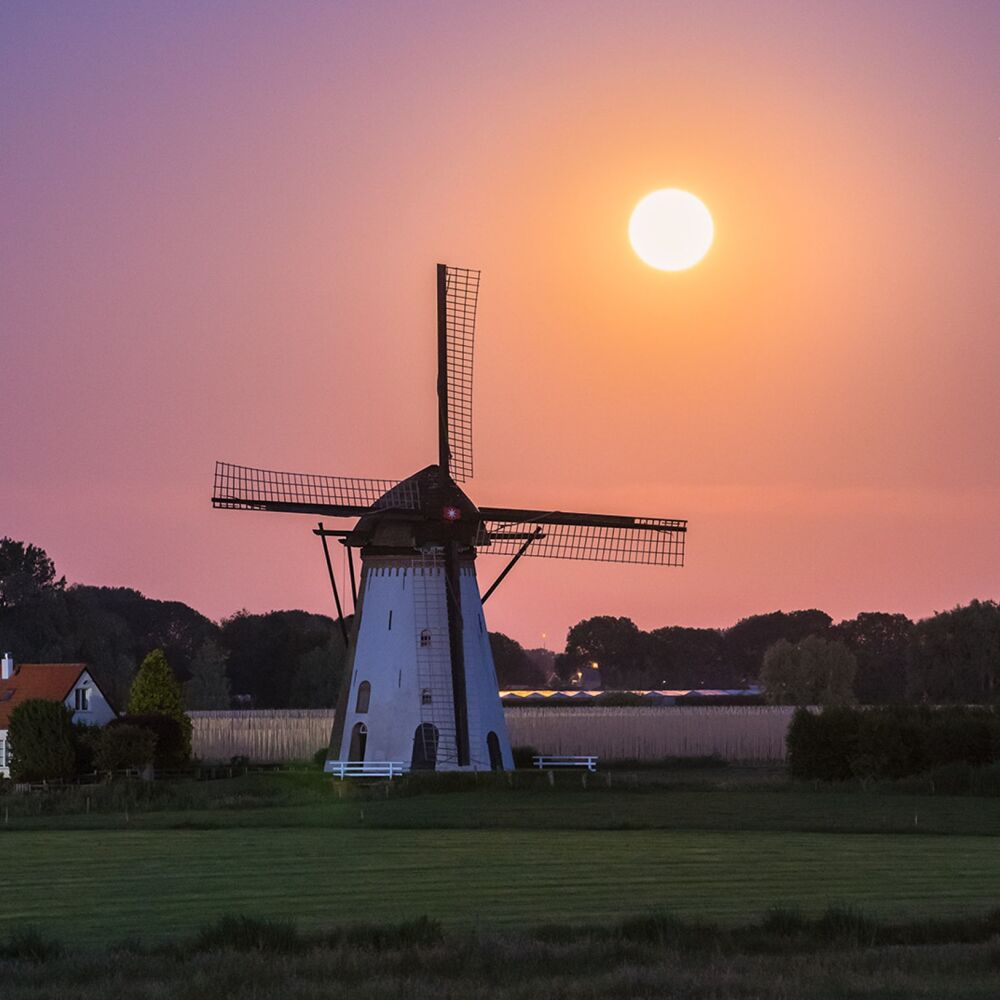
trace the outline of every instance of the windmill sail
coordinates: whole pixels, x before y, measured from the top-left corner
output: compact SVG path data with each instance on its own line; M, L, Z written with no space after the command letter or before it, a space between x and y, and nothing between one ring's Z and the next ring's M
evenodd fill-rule
M374 510L418 510L420 505L419 486L414 482L351 477L341 477L267 470L220 462L216 462L212 503L215 508L307 513L338 517L359 517Z
M687 520L483 507L479 509L484 521L478 542L484 554L515 555L521 551L526 556L654 565L683 566ZM533 538L532 543L525 548L525 542Z
M473 476L472 417L473 359L476 313L480 276L480 271L451 267L439 263L437 267L438 331L439 464L457 481L465 481Z

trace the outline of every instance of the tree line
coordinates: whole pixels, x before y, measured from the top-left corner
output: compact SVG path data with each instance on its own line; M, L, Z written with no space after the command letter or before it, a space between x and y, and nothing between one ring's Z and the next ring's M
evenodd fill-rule
M570 627L564 651L558 654L542 649L527 649L501 632L490 634L499 683L503 688L569 686L578 669L596 660L606 689L746 688L767 678L777 699L793 703L817 697L829 703L993 703L1000 697L1000 608L994 601L977 601L915 622L900 614L868 612L838 623L822 610L779 611L747 617L724 629L671 626L644 632L626 617L596 616ZM151 650L162 649L183 687L186 708L196 710L240 706L266 708L334 707L347 655L337 622L328 616L293 610L254 615L242 610L216 623L181 602L153 600L132 589L65 584L48 555L36 546L4 537L0 542L0 652L9 650L22 662L85 661L114 706L124 706L138 665Z

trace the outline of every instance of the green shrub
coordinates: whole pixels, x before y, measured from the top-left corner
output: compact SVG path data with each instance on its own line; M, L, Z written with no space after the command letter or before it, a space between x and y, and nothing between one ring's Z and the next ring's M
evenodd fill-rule
M852 773L861 778L896 780L907 775L918 773L926 768L924 725L914 709L885 708L881 709L869 709L858 713L857 744L851 766Z
M1000 758L1000 714L994 709L957 707L941 708L913 706L869 709L828 708L817 714L801 709L797 711L788 730L787 743L789 773L795 778L832 781L855 777L865 780L901 780L918 774L934 781L937 790L953 789L955 793L976 789L976 775ZM995 780L991 774L983 779L987 786Z
M795 778L831 781L847 780L853 776L852 761L856 760L860 712L852 708L836 707L824 709L818 714L801 707L795 712L786 739L789 773Z
M176 719L166 715L152 713L143 715L127 715L110 723L104 730L108 732L123 726L140 727L152 733L155 737L154 764L157 768L170 769L184 767L190 760L190 720L187 729Z
M170 756L173 763L165 766L178 766L190 760L192 724L183 710L183 700L181 687L167 661L165 654L160 648L148 654L143 661L130 689L127 712L131 716L166 716L175 720L180 728L182 747L176 750L171 744ZM158 755L164 752L162 742L157 751Z
M222 918L214 924L201 930L192 944L196 951L210 952L222 950L271 952L281 954L295 954L306 950L308 945L299 934L294 924L290 922L265 920L244 916Z
M29 699L14 708L10 715L8 737L11 754L10 768L12 778L17 782L69 779L76 773L77 751L71 710L62 703L43 699Z
M16 960L40 963L57 958L62 954L63 948L59 942L46 938L36 929L29 927L12 931L0 946L0 958L8 960Z
M325 745L317 750L313 756L313 763L321 769L323 769L329 753L329 746Z
M154 760L157 743L157 734L151 729L145 726L125 722L119 725L111 726L103 730L94 754L94 764L100 771L113 772L135 768L142 769Z

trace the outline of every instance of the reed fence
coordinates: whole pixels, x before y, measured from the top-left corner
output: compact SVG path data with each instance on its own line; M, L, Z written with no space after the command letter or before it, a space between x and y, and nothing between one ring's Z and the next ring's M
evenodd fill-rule
M617 760L655 761L668 757L717 756L727 761L764 762L785 760L785 739L794 709L786 707L754 706L665 706L661 707L593 707L565 709L520 707L505 710L511 744L534 747L540 754L595 755L606 761Z
M507 708L505 714L512 745L530 746L545 755L595 755L606 761L619 760L655 761L666 757L717 756L728 761L765 762L785 760L785 737L794 709L784 707L750 706L669 706L653 707ZM309 759L321 747L328 745L334 718L333 710L245 710L189 713L193 723L193 752L206 763L227 762L236 757L245 757L254 762L283 762Z
M197 758L208 763L228 762L235 757L245 757L254 762L284 762L310 759L320 747L329 746L335 713L327 709L289 709L283 710L205 711L188 713L192 721L192 751Z

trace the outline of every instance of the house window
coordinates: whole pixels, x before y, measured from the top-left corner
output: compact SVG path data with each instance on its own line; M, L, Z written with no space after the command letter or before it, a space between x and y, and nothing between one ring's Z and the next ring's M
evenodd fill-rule
M432 697L430 689L423 688L421 692L421 705L428 705L432 704Z
M420 633L419 644L421 648L426 648L431 646L431 633L429 629L424 629Z
M369 682L365 681L358 686L356 705L356 714L368 713L371 693L371 686Z
M80 712L89 712L90 689L85 687L75 689L74 693L75 699L75 711Z
M5 735L0 735L0 769L5 769L7 766L7 756L6 739Z

